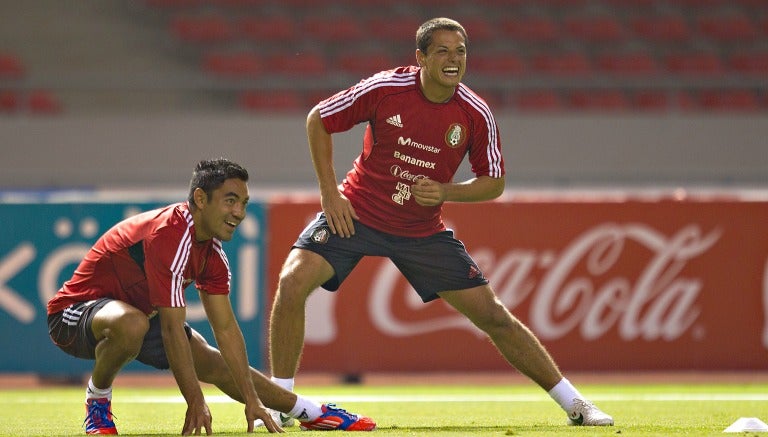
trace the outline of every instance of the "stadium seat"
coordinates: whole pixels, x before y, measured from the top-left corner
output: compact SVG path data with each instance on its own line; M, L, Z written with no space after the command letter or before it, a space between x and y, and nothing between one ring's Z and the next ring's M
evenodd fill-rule
M547 17L529 17L525 18L512 18L502 19L499 23L499 30L502 36L523 42L547 42L556 41L560 36L560 29L558 24L553 20Z
M571 52L569 53L542 53L532 56L529 63L536 72L545 74L560 75L588 75L592 70L591 62L583 53L577 52Z
M206 53L202 59L202 67L204 71L223 77L240 78L255 77L262 73L264 69L263 62L257 54L252 52L238 52L236 53Z
M302 51L297 53L291 52L282 52L267 56L266 66L269 66L270 71L276 74L289 76L296 75L311 77L316 77L327 73L327 65L325 56L315 52Z
M665 64L668 71L675 74L700 75L716 75L724 73L724 67L719 55L712 53L678 53L665 56Z
M510 99L510 104L517 109L521 111L539 112L560 111L564 109L565 105L560 95L556 92L552 90L531 90L518 92L513 94Z
M295 20L286 16L245 16L238 19L235 24L237 31L244 39L259 42L282 43L295 41L298 37Z
M496 39L498 36L494 21L489 18L491 17L475 16L477 15L469 17L459 17L457 18L462 24L467 32L469 41L473 45L476 43L484 43Z
M750 90L743 90L709 90L701 91L698 96L698 101L701 108L705 110L716 111L745 111L750 112L759 110L761 106L760 98L756 93Z
M739 53L731 55L728 61L728 66L730 70L741 74L760 75L764 77L768 77L768 51L761 51L763 52Z
M40 89L30 91L26 98L26 105L29 112L34 115L55 115L61 113L63 110L63 106L59 99L50 91Z
M627 109L630 105L623 91L616 89L609 89L601 90L580 90L569 93L568 98L569 106L574 109L592 111L614 111Z
M25 74L25 68L19 57L11 53L0 53L0 79L21 79Z
M150 7L155 8L191 8L199 6L203 4L203 0L144 0L144 4Z
M0 114L7 114L14 113L18 110L20 106L20 99L17 91L11 90L0 90Z
M591 17L569 17L564 20L563 26L569 36L578 39L593 43L610 42L619 41L625 37L623 26L616 18L608 16Z
M689 40L692 36L691 31L684 17L668 15L652 17L648 16L638 17L630 20L630 26L637 37L656 43L666 43L681 42Z
M413 48L415 45L415 33L417 28L422 24L420 19L409 15L397 15L389 17L383 17L375 14L368 19L364 23L365 28L370 38L378 40L386 44L397 43L409 43Z
M467 71L470 76L476 74L492 76L518 76L526 73L528 69L524 60L519 56L510 52L488 52L476 53L472 52L468 59Z
M214 14L215 15L187 16L179 16L172 19L171 24L171 29L174 35L181 41L193 43L211 43L224 42L232 40L235 34L235 30L229 20L223 16Z
M300 28L310 37L327 42L345 42L360 40L364 34L363 29L358 19L350 16L318 15L305 18Z
M265 112L296 112L308 110L300 92L293 90L248 90L241 93L239 97L239 103L240 107L248 111Z
M702 35L720 42L741 42L754 40L758 34L757 28L751 19L743 15L736 15L734 16L710 16L699 18L697 21L698 28Z
M646 52L632 52L634 53L603 54L596 57L595 63L598 69L606 73L628 76L633 76L650 75L658 73L660 69L655 58Z
M353 52L343 52L337 59L337 65L343 70L361 78L369 76L381 71L394 68L396 63L388 51L381 50L379 51Z
M665 91L651 90L642 90L631 93L630 100L631 107L634 109L644 111L666 111L670 109L670 99L669 92Z

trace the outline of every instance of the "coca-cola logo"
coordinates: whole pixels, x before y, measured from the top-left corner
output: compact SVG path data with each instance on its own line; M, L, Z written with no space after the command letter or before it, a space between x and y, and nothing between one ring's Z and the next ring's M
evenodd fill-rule
M396 177L402 179L414 182L421 179L428 179L428 177L424 175L411 173L409 170L403 168L398 165L393 165L390 169L391 174Z
M594 341L613 329L622 340L671 341L690 331L694 335L704 335L695 327L701 311L697 303L703 284L703 278L687 276L683 270L689 262L703 254L719 240L722 231L715 229L706 232L694 224L685 225L669 237L645 224L635 223L621 224L603 223L590 229L575 238L563 250L533 250L516 248L497 255L492 249L482 248L473 251L472 255L485 272L501 301L512 311L526 300L529 304L528 322L539 337L546 340L559 339L577 330L583 339ZM398 289L401 277L399 271L388 261L384 259L372 281L368 310L372 322L382 333L397 337L418 335L450 328L467 329L482 335L464 316L446 311L447 315L425 320L403 320L392 307L397 301L395 294L407 291L418 300L415 291ZM630 258L639 268L621 268ZM768 314L768 264L766 270L766 310ZM764 340L768 345L768 325Z

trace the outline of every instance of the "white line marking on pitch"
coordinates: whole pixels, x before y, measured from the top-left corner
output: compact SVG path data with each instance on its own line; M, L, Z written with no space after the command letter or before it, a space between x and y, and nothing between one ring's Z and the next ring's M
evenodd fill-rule
M548 402L552 399L545 395L523 394L473 395L474 394L456 395L345 395L324 394L308 396L313 399L319 399L331 401L338 403L362 403L383 402L392 403L425 402L434 403L443 402ZM654 402L677 401L698 401L702 402L711 401L768 401L768 393L675 393L645 394L639 393L626 395L616 394L599 394L588 396L591 401L639 401ZM129 396L120 398L120 403L185 403L184 398L180 396ZM208 403L227 403L235 401L224 395L205 396Z

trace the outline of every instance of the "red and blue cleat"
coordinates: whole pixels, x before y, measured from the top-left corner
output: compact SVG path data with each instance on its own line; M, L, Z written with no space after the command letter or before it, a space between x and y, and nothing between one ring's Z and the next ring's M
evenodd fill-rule
M111 400L104 398L99 399L87 399L85 406L86 408L86 416L84 423L86 434L105 434L114 435L118 434L113 419L111 408Z
M334 404L325 404L321 406L323 414L314 420L305 422L300 422L300 428L303 430L308 430L329 431L333 430L354 431L371 431L375 429L376 425L374 421L370 418L350 413L338 407Z

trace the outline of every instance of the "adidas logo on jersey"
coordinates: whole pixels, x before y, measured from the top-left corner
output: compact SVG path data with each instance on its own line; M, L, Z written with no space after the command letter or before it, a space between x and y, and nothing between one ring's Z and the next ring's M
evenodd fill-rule
M400 114L397 114L386 119L387 123L397 127L402 128L403 126Z

